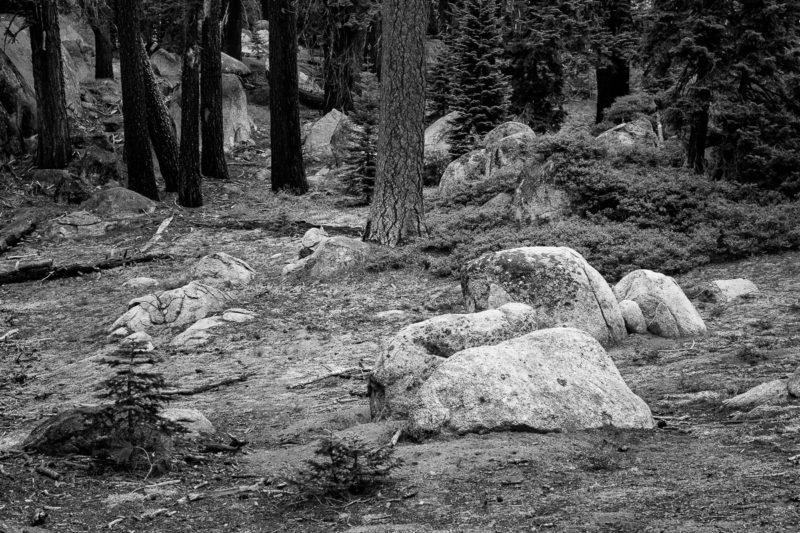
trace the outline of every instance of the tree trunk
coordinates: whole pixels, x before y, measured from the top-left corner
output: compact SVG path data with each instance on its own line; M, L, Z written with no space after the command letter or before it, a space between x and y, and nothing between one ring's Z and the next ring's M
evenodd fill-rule
M19 155L24 152L24 139L37 133L36 95L15 66L4 52L0 49L0 107L3 111L2 116L2 156Z
M353 100L354 96L353 91L363 65L366 33L358 24L354 26L331 24L330 33L330 41L326 47L324 66L324 82L325 100L324 113L328 112L335 108L345 112L352 111L354 106Z
M201 179L199 159L199 147L200 139L199 122L200 100L200 70L201 54L199 45L201 16L204 0L185 0L184 9L184 45L183 64L181 81L182 101L180 154L181 168L181 177L178 194L178 204L185 207L199 207L203 204L201 188Z
M613 103L616 98L630 94L630 70L628 62L624 57L615 56L609 59L612 64L596 68L597 88L596 123L600 123L603 119L605 110Z
M139 57L144 77L143 83L145 87L148 124L148 130L153 148L158 159L160 170L165 182L165 191L170 192L178 192L181 171L179 150L176 129L160 91L146 51L144 40L139 36Z
M383 0L383 11L381 103L379 126L376 187L364 239L391 246L405 243L408 238L423 234L425 230L422 192L423 176L425 85L424 42L428 9L426 0Z
M707 105L694 111L691 116L691 120L689 144L687 152L688 166L694 170L696 174L703 174L705 171L705 156L706 140L708 132L709 112Z
M95 72L95 79L114 79L113 66L113 48L110 36L110 27L107 22L102 25L92 25L91 27L94 34L96 67Z
M219 28L219 23L222 9L221 0L207 0L202 30L203 39L201 69L201 115L202 155L201 160L202 174L208 177L220 179L228 179L229 175L224 150L224 135L223 128L221 68L221 40Z
M228 4L227 19L224 30L223 41L223 51L227 54L241 61L241 51L242 45L241 41L242 25L242 0L229 0Z
M31 20L30 34L34 82L37 100L38 116L38 167L43 168L65 168L69 161L71 151L69 127L67 117L60 35L57 6L55 0L42 0Z
M307 192L308 186L303 165L300 131L297 65L297 43L296 14L291 0L270 0L269 4L270 110L271 115L270 129L272 161L271 174L271 186L273 191L286 190L299 195Z
M148 131L147 93L144 80L144 73L140 59L139 22L141 18L141 3L137 0L117 0L117 25L119 41L125 141L124 147L128 173L128 188L157 201L158 197Z

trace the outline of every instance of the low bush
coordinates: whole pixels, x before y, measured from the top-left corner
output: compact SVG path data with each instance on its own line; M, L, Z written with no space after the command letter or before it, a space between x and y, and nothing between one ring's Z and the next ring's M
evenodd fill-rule
M634 148L627 155L611 154L588 135L556 135L537 138L536 151L549 162L546 167L550 180L570 196L575 214L558 222L541 225L523 225L516 223L510 208L467 207L453 210L440 207L429 214L430 235L416 244L417 249L428 255L427 264L436 275L457 275L464 264L486 252L524 246L567 246L577 250L608 279L618 279L632 270L646 268L669 274L676 274L712 262L731 260L751 255L800 248L800 205L779 194L734 182L714 181L650 157L650 151Z

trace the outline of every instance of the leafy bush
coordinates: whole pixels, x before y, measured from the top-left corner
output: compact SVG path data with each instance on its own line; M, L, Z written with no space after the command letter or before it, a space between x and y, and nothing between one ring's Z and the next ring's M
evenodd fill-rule
M356 438L340 439L331 434L328 438L321 440L315 454L320 460L308 460L309 469L301 474L298 483L305 494L318 494L328 496L342 496L350 494L365 494L373 492L386 481L391 471L400 464L400 460L393 456L394 448L388 445L376 447L370 447Z

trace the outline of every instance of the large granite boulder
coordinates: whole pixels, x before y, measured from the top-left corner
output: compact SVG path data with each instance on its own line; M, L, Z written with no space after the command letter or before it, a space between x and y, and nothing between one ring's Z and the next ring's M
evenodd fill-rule
M221 66L223 74L233 74L239 76L249 76L252 72L250 68L246 64L223 52L221 54Z
M224 150L229 150L239 144L251 140L253 124L248 112L247 103L247 96L243 86L238 76L234 74L222 74L223 119ZM169 113L176 125L178 137L180 137L181 127L181 90L178 89L170 102Z
M303 148L304 155L309 159L320 161L331 161L334 157L334 149L332 143L333 138L342 125L347 119L346 115L337 109L334 109L312 124L305 138Z
M705 324L697 311L673 278L648 270L637 270L630 273L620 280L613 288L614 293L619 301L626 300L632 300L638 304L648 325L648 330L655 335L671 338L688 337L707 334L707 329Z
M154 53L150 55L150 62L155 74L168 79L180 79L182 72L182 61L179 55L170 52L162 48L158 48Z
M527 126L517 123L506 123L499 126L486 135L483 147L462 156L448 165L443 174L439 183L439 196L446 202L480 205L500 193L514 193L524 178L541 164L535 153L534 133Z
M342 236L337 236L319 241L315 246L311 254L300 258L296 261L287 265L282 272L283 276L300 280L309 279L329 280L339 275L349 272L366 262L372 250L371 245L361 240Z
M220 316L213 316L200 319L170 341L171 346L183 352L190 352L209 344L215 337L211 330L230 324L240 324L252 321L256 318L255 313L242 309L231 309L226 311Z
M176 289L159 292L131 300L128 305L128 311L115 321L108 331L114 336L126 336L132 332L145 331L155 326L169 326L178 327L193 323L212 314L222 311L231 300L230 296L216 288L194 281L184 286Z
M97 452L107 432L103 422L104 410L98 406L87 406L67 410L50 417L36 426L22 444L24 450L36 452L55 456L77 454L92 455Z
M436 368L419 389L419 405L410 415L410 433L420 435L443 432L465 433L482 431L523 430L542 432L579 430L611 426L621 428L650 429L654 424L649 407L629 389L610 357L596 340L585 332L572 328L556 328L537 331L495 345L470 348L453 355Z
M467 264L462 272L462 289L468 311L478 311L498 307L509 302L522 302L536 309L539 328L574 327L587 332L604 345L615 345L626 337L626 330L620 309L612 291L602 276L576 251L565 247L527 247L488 253Z
M369 378L370 405L372 417L377 419L406 417L410 411L418 405L418 389L438 366L455 353L474 347L495 344L537 330L537 311L525 304L509 303L499 308L472 314L445 314L407 326L395 335L382 353Z
M2 16L0 21L7 30L8 34L15 37L2 39L2 49L14 65L30 88L35 88L33 73L31 45L29 29L25 24L23 18L7 16ZM83 109L81 102L80 78L79 68L74 58L62 44L61 54L62 58L65 95L67 111L72 117L83 117Z
M657 147L657 138L650 120L644 117L641 117L631 122L623 123L598 135L597 139L612 149L637 146L648 147Z
M459 111L453 111L437 120L427 127L424 133L424 164L426 168L440 164L443 161L449 160L451 147L449 138L454 128L454 121L459 115Z

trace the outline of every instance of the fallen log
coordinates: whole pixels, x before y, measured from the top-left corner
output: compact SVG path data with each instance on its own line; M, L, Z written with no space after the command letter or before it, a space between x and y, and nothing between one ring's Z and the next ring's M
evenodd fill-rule
M314 92L299 88L298 91L299 98L299 102L313 109L324 109L324 95Z
M224 386L230 385L236 383L245 381L255 374L243 374L238 376L226 378L218 381L200 385L190 389L186 389L166 390L161 392L162 395L167 396L189 396L205 392Z
M54 265L53 259L28 262L17 262L13 264L12 268L0 267L0 285L30 281L74 277L100 271L138 263L150 262L155 260L172 258L169 254L163 253L146 254L112 258L93 263L80 263L61 265Z
M13 247L25 237L35 230L38 221L37 217L27 213L17 217L0 230L0 254Z

